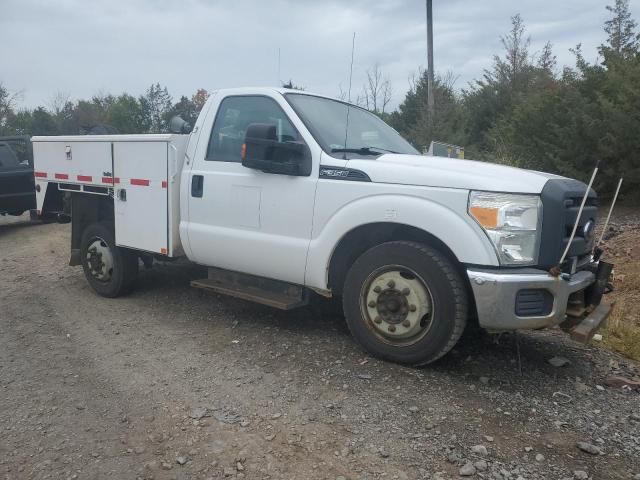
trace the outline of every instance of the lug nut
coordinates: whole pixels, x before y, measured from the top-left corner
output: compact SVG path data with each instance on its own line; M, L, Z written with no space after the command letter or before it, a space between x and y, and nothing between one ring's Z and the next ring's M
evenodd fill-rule
M418 308L414 305L412 303L409 307L409 309L411 312L415 312L417 309Z
M393 333L394 331L395 333L396 327L393 325L389 325L388 327L388 331Z
M377 287L374 287L373 291L376 293L380 293L382 290L383 289L379 286L375 286Z
M381 320L380 316L376 316L374 319L374 321L376 324L380 324L382 322L382 318Z
M373 308L378 304L374 301L372 300L368 302L368 306L371 308Z
M389 280L387 284L388 287L392 289L395 287L395 283L394 280Z
M402 325L407 328L408 328L412 325L411 324L409 320L406 320L402 322Z
M410 290L409 288L405 288L402 290L402 294L406 296L408 296L410 294Z

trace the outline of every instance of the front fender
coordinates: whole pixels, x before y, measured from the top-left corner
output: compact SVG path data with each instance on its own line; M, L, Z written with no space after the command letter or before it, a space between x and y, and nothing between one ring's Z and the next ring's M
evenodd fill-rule
M328 272L332 254L344 236L354 229L367 224L383 222L415 227L436 237L449 247L460 262L477 265L498 266L498 260L494 249L484 232L466 213L467 207L468 191L458 190L437 189L437 192L431 191L430 198L421 195L399 194L395 193L370 195L350 201L330 213L318 213L314 219L314 230L309 250L305 282L307 286L328 290ZM316 204L324 206L322 202Z

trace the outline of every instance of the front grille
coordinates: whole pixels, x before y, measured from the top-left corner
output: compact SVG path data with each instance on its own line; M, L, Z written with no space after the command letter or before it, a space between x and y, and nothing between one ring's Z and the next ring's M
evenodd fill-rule
M539 260L539 266L546 268L556 265L568 243L575 222L578 215L580 204L587 188L585 184L577 180L565 179L551 179L545 185L541 193L541 197L543 205L543 222ZM582 213L575 236L570 247L567 258L576 257L581 258L589 254L593 246L594 236L594 229L590 228L590 235L585 235L585 227L590 220L594 226L597 218L598 200L595 192L591 189Z

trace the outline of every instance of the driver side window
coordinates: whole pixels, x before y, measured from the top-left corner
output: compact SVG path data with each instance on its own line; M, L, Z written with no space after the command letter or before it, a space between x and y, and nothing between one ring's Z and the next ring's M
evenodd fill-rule
M279 105L271 98L260 96L231 96L225 98L220 104L212 130L205 159L209 161L241 162L241 151L248 125L255 123L275 125L278 142L289 142L301 140L299 134Z

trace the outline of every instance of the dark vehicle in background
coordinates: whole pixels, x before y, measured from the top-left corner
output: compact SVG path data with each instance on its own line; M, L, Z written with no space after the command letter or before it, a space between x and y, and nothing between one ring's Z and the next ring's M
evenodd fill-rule
M30 138L26 136L12 136L10 137L0 137L0 215L11 215L18 216L27 211L35 210L36 206L35 187L33 168L33 156Z

